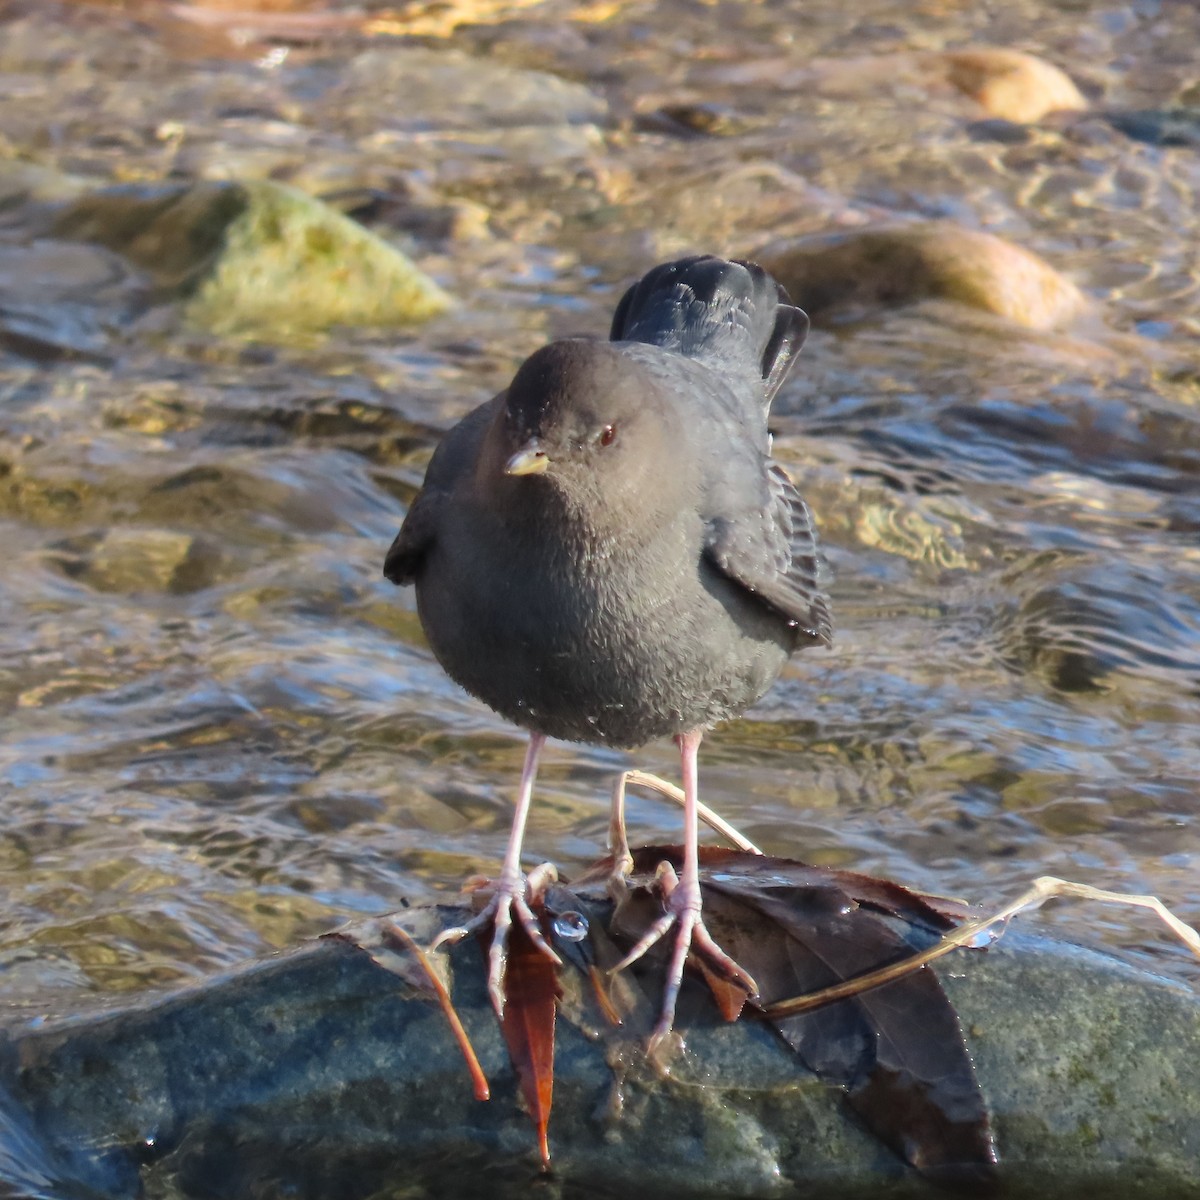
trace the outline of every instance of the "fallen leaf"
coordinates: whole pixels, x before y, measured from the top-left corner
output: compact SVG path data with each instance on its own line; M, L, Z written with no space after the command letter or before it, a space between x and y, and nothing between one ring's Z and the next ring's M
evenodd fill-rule
M548 1124L552 1105L556 1008L559 991L556 968L544 954L537 949L519 922L514 922L510 929L503 988L505 1000L501 1029L528 1109L536 1130L543 1170L549 1170ZM478 939L486 958L491 944L490 929Z
M749 998L745 988L719 975L712 970L704 959L697 959L700 969L724 1021L733 1022L739 1018Z
M931 969L926 967L883 985L800 1014L766 1018L813 1073L846 1090L848 1102L877 1136L924 1174L987 1183L997 1159L988 1114L954 1010ZM705 922L718 944L758 981L762 993L751 1007L759 1010L905 960L970 914L964 905L920 896L895 884L854 873L817 868L789 860L705 847L700 854ZM647 901L659 862L681 867L682 851L676 847L651 847L633 851L633 872L611 922L612 933L632 943L663 908ZM719 1007L728 1020L735 998L721 995L722 980L708 978Z

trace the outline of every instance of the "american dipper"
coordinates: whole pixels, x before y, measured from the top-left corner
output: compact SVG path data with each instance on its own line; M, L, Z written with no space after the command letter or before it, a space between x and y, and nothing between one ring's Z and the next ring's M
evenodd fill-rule
M688 948L754 993L754 981L716 945L702 922L698 868L697 751L705 729L739 713L767 692L791 652L832 638L810 510L781 467L770 459L769 407L807 333L808 319L762 267L703 255L657 266L626 292L615 311L609 341L571 337L544 346L523 362L508 389L470 413L443 438L384 564L384 575L395 584L415 583L419 616L433 653L453 680L530 734L510 840L489 905L463 934L494 923L488 974L493 1005L502 1013L506 940L514 916L552 959L526 898L519 856L540 752L546 737L631 748L670 734L680 748L685 797L684 871L664 879L665 915L621 965L633 961L674 926L677 933L656 1041L670 1030Z

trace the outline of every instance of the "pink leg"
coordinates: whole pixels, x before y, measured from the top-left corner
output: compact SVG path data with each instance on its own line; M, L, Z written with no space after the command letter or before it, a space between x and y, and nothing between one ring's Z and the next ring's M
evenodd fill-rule
M668 970L661 1015L651 1037L651 1048L671 1031L684 968L689 950L694 947L721 975L741 981L752 996L758 993L754 979L720 948L708 932L701 917L701 898L698 859L698 788L697 755L704 731L696 730L675 737L680 749L684 792L684 858L682 876L677 878L667 863L660 867L659 878L667 903L667 912L647 932L615 969L620 970L637 960L672 928L676 927L675 944Z
M492 896L484 910L466 925L443 931L433 943L434 947L448 941L456 941L491 924L493 933L489 954L488 991L495 1011L502 1017L504 1008L503 978L505 969L507 941L514 914L537 949L559 966L562 961L545 940L536 917L525 898L526 885L520 867L521 851L525 827L531 803L539 756L545 741L544 734L531 733L523 768L514 818L500 874L493 886Z

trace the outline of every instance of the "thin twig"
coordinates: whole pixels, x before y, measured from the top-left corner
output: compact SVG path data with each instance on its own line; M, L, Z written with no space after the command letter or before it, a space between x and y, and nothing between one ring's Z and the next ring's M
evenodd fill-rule
M1157 897L1109 891L1049 876L1037 878L1026 892L991 916L966 922L948 933L934 945L903 960L814 992L772 1004L763 1010L771 1020L796 1015L905 977L960 946L971 944L994 927L1006 923L1020 912L1038 908L1048 899L1057 897L1087 899L1149 909L1157 914L1179 939L1200 959L1200 934L1175 916Z

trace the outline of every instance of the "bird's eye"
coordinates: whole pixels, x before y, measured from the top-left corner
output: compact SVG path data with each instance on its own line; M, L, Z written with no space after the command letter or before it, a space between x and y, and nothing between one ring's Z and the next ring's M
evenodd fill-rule
M608 424L602 430L598 439L600 445L605 447L609 446L615 441L617 434L616 426L612 424Z

